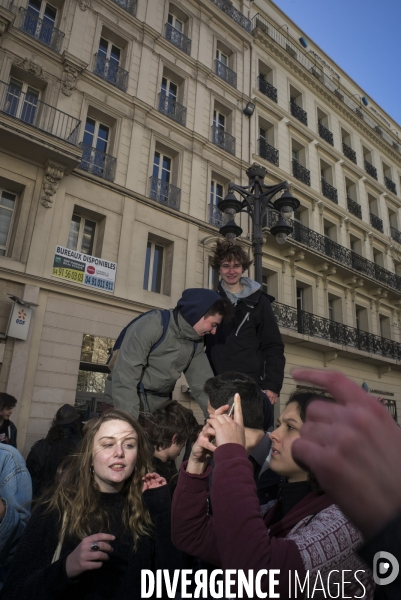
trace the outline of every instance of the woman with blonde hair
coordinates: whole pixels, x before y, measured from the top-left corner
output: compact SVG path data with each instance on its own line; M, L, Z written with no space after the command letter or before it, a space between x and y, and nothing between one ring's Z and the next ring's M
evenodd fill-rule
M80 449L60 474L56 488L38 503L22 538L1 595L8 600L56 600L73 599L92 600L117 598L123 600L141 597L141 569L177 569L181 567L181 555L172 544L170 526L170 495L165 480L151 471L151 461L144 434L138 422L131 416L123 411L114 410L88 422Z

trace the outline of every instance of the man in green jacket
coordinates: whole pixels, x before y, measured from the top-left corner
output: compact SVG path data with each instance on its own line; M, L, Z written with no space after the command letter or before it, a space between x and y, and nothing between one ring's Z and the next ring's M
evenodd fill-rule
M193 395L207 418L207 396L203 390L204 382L214 375L204 352L203 337L208 334L215 334L218 325L231 309L230 301L221 298L215 291L199 288L192 288L184 291L176 307L170 310L170 317L166 331L164 331L161 311L151 311L135 321L128 327L117 356L107 387L115 408L125 410L137 418L140 411L152 412L170 398L175 385L183 372Z

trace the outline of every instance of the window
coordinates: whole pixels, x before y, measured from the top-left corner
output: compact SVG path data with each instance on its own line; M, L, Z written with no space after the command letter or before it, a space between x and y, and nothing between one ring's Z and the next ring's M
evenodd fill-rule
M218 49L216 49L216 59L225 66L228 66L228 57L225 53Z
M390 319L387 317L383 315L379 315L380 333L381 337L387 339L391 339L390 323Z
M143 289L157 293L161 293L162 284L163 264L164 247L152 241L148 241L146 255L143 285Z
M297 287L297 310L298 312L303 310L304 302L304 292L303 288Z
M214 110L213 117L213 123L214 127L224 132L225 130L226 119L225 115L221 113L217 110Z
M51 45L53 33L57 15L57 9L49 3L38 0L29 0L24 23L22 28L24 32L36 38L43 43L49 46Z
M84 254L93 255L94 242L96 229L96 223L77 214L73 214L71 221L67 244L67 248L81 252Z
M261 61L259 61L259 74L258 79L259 85L259 89L264 95L268 97L272 100L277 103L277 90L274 86L273 69Z
M218 269L214 268L209 262L208 275L208 288L215 291L218 289L219 281L219 276Z
M170 13L168 15L168 22L172 27L178 31L178 32L183 33L183 21L178 18L174 15Z
M328 307L329 319L330 321L334 321L335 320L334 315L334 301L333 299L329 299L328 302Z
M37 105L39 97L39 91L16 79L11 78L7 89L4 112L33 126L38 106Z
M102 177L103 173L105 160L105 156L108 150L110 132L110 128L101 122L90 117L87 117L86 122L83 140L83 154L80 167L93 173Z
M264 293L268 294L269 292L269 275L263 268L262 270L262 283L261 288Z
M152 172L153 177L158 179L169 184L171 176L171 171L172 159L169 157L155 150L153 168L153 174Z
M292 159L296 161L297 162L299 162L299 153L298 149L297 149L293 147L292 150Z
M369 331L368 320L368 316L367 309L363 307L359 306L355 306L355 311L356 329L359 331Z
M166 77L162 77L161 93L165 95L165 96L173 99L174 101L177 100L178 86L178 85Z
M6 256L7 247L9 240L16 201L16 195L5 190L0 190L0 256Z
M224 188L223 184L219 183L215 180L211 180L210 202L210 204L216 205L217 207L218 202L223 199L224 193Z
M121 49L108 40L101 36L98 51L96 58L94 73L114 85L118 83L121 54Z
M362 255L362 240L351 235L350 238L350 249L354 252L359 255Z

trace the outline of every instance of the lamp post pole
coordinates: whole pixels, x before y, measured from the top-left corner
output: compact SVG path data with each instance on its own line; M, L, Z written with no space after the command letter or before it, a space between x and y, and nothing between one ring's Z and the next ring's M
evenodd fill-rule
M264 215L268 209L277 214L282 213L278 221L270 230L279 243L284 243L291 232L292 228L285 219L291 217L292 213L299 205L299 201L290 195L287 181L271 186L265 185L263 181L268 171L262 166L255 163L246 171L249 181L249 186L240 186L234 183L229 183L229 192L225 199L218 202L218 208L225 213L230 220L220 229L220 233L226 237L234 238L242 234L242 229L234 222L236 212L248 212L252 222L252 240L255 270L255 280L262 285L262 260L263 240L262 227ZM279 192L284 190L284 194L273 203L272 198ZM242 200L238 200L234 195L235 191L241 196Z

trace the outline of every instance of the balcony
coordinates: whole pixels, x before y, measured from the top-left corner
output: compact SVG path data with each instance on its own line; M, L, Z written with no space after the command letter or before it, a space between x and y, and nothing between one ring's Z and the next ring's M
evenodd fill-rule
M173 185L154 176L150 177L150 198L164 205L179 211L180 209L181 189Z
M166 34L165 36L168 41L188 55L190 55L191 51L191 40L172 26L172 25L166 22Z
M0 36L4 34L14 22L15 18L16 0L0 0Z
M137 0L112 0L113 2L119 6L124 10L133 16L137 15L136 14L137 6Z
M390 227L391 238L401 244L401 232L397 229L391 226Z
M292 161L293 171L293 176L302 182L309 186L310 186L310 171L300 164L297 160L293 159Z
M373 227L382 233L383 233L383 221L373 213L370 213L370 222L372 226Z
M82 144L83 153L81 162L78 167L80 169L109 181L114 181L116 166L116 158L86 144Z
M209 223L219 228L222 227L223 223L223 214L218 208L216 205L211 203L210 205L209 203Z
M40 19L32 12L24 8L20 7L19 12L15 26L23 32L45 45L56 52L60 53L63 40L65 34L53 26L53 24Z
M360 219L362 219L362 212L361 205L360 205L349 197L347 195L347 201L348 211L352 214Z
M128 84L128 72L120 67L117 62L109 60L102 54L97 53L95 56L94 74L116 87L122 91L126 92Z
M229 134L223 129L216 125L212 125L212 142L229 153L235 156L235 138Z
M401 344L349 326L331 320L305 311L299 311L293 307L276 302L273 302L272 308L279 326L285 328L295 331L301 334L322 339L348 347L355 348L362 351L388 358L397 360L401 360Z
M259 137L258 141L259 145L259 155L266 160L278 166L279 166L279 151L275 148L267 143L265 139Z
M307 113L299 106L294 102L290 101L290 106L291 114L302 123L307 126Z
M354 270L375 280L401 293L401 277L370 261L353 251L322 235L310 229L299 222L294 220L289 222L293 228L293 231L288 238L294 240L311 250L322 254L338 262L347 269ZM269 212L266 225L270 228L277 223L278 217L278 213Z
M186 122L186 114L187 110L184 106L179 103L172 97L168 96L162 91L159 95L159 111L170 118L184 126L185 126Z
M370 175L372 177L377 180L377 169L370 163L365 159L364 162L364 166L366 173Z
M215 5L228 16L240 26L249 33L252 33L252 28L251 21L247 18L239 11L233 7L232 3L228 0L210 0Z
M318 126L319 136L331 145L334 146L333 135L334 134L330 131L320 123L318 123Z
M342 147L343 145L343 154L350 160L354 163L357 164L356 153L353 149L343 142Z
M397 195L396 185L392 180L385 176L384 177L384 181L386 188L390 191L395 195Z
M259 84L259 91L260 91L266 96L276 103L277 103L277 89L272 85L270 83L263 79L259 76L258 78Z
M215 72L219 77L225 81L230 85L236 89L237 87L237 74L227 66L223 63L217 59L215 59Z
M325 197L329 199L335 203L338 204L338 198L337 189L330 185L326 180L322 178L321 181L322 189L322 193Z
M78 165L81 157L81 151L78 146L79 120L38 99L36 95L24 93L16 86L0 81L0 147L19 156L43 164L50 160L57 161L65 165L67 174Z

